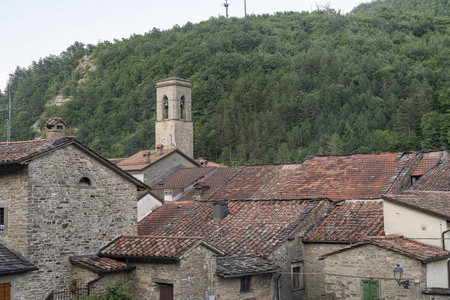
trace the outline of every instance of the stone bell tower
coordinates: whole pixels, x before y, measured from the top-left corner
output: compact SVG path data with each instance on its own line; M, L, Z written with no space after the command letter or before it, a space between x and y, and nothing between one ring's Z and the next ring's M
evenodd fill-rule
M163 79L156 82L157 100L157 119L155 123L155 135L156 145L163 145L164 149L168 149L177 148L193 159L193 123L191 117L191 94L192 82L181 78L171 77L172 78Z

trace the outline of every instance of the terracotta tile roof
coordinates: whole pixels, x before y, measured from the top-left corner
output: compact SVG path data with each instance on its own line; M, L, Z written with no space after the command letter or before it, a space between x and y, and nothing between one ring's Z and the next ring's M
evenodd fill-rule
M410 190L421 191L419 190L426 191L450 191L450 160L445 160L425 174L414 183L409 189Z
M399 195L383 195L383 200L393 202L398 204L441 217L445 219L450 220L450 192L423 192L415 191L414 193L408 190L408 193Z
M280 271L280 268L273 263L267 260L255 257L247 256L236 256L232 257L217 257L217 267L216 272L219 276L224 277L239 277L248 275L272 273Z
M201 237L192 237L152 236L121 236L100 250L98 255L106 257L119 258L152 259L172 259L179 260L183 255L187 253L199 244L205 244L206 246L215 249L211 245L204 243ZM218 249L217 252L221 252Z
M163 228L157 231L154 235L175 236L201 236L208 242L223 250L230 256L245 255L251 255L263 257L267 257L304 223L315 212L323 206L326 200L311 201L307 200L295 200L285 201L276 200L272 201L235 201L228 203L229 214L221 221L213 221L213 202L197 202L196 206L187 213L175 219Z
M338 203L336 207L329 213L327 217L308 233L306 235L303 240L305 242L334 242L341 243L356 242L369 236L380 236L384 235L383 211L383 205L382 201L347 201Z
M158 150L146 150L140 151L133 155L117 163L117 166L126 171L136 171L141 170L151 165L161 159L176 151L176 149L162 149L162 151Z
M179 215L185 212L194 206L195 206L196 202L192 200L190 201L179 201L167 202L165 203L143 219L138 223L138 235L151 235L159 229L166 225L169 222Z
M414 170L411 175L412 176L421 176L429 171L437 165L437 163L441 160L438 158L422 158L419 163L414 169Z
M325 254L321 256L321 260L322 259L334 254L343 252L363 245L370 244L380 247L387 250L395 252L399 254L407 256L407 257L421 261L424 263L445 258L450 257L450 252L422 244L402 238L396 237L380 237L376 238L366 240L366 241L351 245L342 249Z
M4 164L19 163L25 162L35 157L65 145L73 141L73 138L63 138L52 143L45 140L38 140L15 142L0 142L0 164Z
M201 196L201 200L204 201L209 200L212 195L232 178L241 168L233 168L216 168L214 172L213 172L207 177L203 179L200 179L199 183L200 183L204 186L208 187ZM190 200L194 199L195 190L193 189L180 198L180 200Z
M302 164L278 165L262 165L246 166L212 197L211 200L237 200L260 199L293 199L326 197L333 200L350 199L372 199L379 198L378 194L385 193L392 184L409 158L401 159L399 153L381 153L379 154L359 154L343 156L318 156L308 159Z
M126 159L127 158L115 158L113 159L109 159L110 162L117 165L118 163Z
M53 126L57 124L62 123L67 127L67 125L63 120L63 119L59 117L55 117L55 118L48 119L45 123L45 125L46 127Z
M197 167L193 168L184 168L179 170L167 177L152 185L151 188L154 194L164 200L164 189L172 189L173 192L172 197L176 196L183 191L185 187L189 186L208 175L210 173L218 169L214 167Z
M0 275L7 274L12 274L31 271L38 270L38 267L33 264L19 254L7 245L0 242Z
M96 272L99 273L105 273L127 271L136 269L135 267L125 263L119 261L104 257L99 257L96 255L89 255L85 256L73 256L69 258L71 263Z

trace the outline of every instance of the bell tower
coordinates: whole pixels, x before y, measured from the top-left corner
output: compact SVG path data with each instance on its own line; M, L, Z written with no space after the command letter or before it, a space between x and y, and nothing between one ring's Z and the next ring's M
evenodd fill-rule
M169 149L176 148L180 150L189 157L193 158L193 123L191 117L191 95L192 83L188 80L175 77L163 79L156 82L157 112L157 118L155 124L155 134L156 146L162 144L165 149Z

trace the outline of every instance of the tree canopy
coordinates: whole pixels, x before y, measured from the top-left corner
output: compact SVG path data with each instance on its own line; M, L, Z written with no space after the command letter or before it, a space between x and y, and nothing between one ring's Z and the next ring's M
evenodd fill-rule
M70 132L93 149L108 157L124 157L143 149L154 148L155 94L155 81L173 76L189 79L193 82L192 98L194 127L194 156L229 164L299 162L308 154L342 154L356 152L396 151L408 149L448 147L450 143L450 18L447 0L387 0L362 4L345 16L331 10L318 10L311 13L288 12L239 18L213 18L198 24L188 24L163 31L155 28L145 34L95 45L86 45L76 42L60 55L45 57L27 69L17 68L12 84L15 91L13 106L22 108L15 112L12 121L12 140L32 139L41 134L35 131L49 117L60 116L71 127ZM68 100L59 106L50 104L57 95ZM0 124L0 139L6 140L5 124ZM5 104L7 92L0 99Z

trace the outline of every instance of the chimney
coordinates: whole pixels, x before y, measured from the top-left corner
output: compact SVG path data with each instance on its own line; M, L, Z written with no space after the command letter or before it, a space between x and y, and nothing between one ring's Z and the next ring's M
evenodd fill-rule
M225 203L226 204L220 203L222 204L214 204L213 207L213 220L216 221L220 221L224 219L229 213L228 209L228 205Z
M65 132L67 125L62 119L63 118L56 117L46 121L45 125L46 129L46 139L48 142L52 142L60 139L66 136Z
M150 163L151 152L150 151L148 152L143 154L143 159L144 163Z
M156 147L159 154L163 154L163 148L164 148L163 144L158 144L157 147Z
M165 202L172 201L173 199L173 190L171 189L164 189L164 200Z

